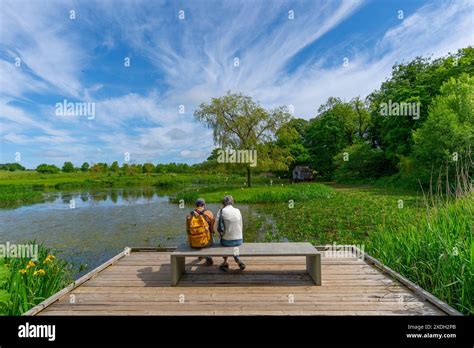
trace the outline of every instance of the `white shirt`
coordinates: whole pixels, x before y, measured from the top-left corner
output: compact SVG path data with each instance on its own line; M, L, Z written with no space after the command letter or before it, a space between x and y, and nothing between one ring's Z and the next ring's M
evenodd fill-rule
M221 212L223 217L225 228L225 232L221 239L228 240L234 240L243 239L243 223L241 213L239 209L235 208L231 205L228 205L218 212L216 222L218 224Z

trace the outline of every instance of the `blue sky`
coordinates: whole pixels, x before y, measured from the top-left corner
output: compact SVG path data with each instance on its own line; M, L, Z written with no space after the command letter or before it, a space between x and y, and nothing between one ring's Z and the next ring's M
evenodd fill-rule
M308 119L314 117L319 106L331 95L347 99L357 96L364 97L388 77L394 62L408 61L418 55L439 57L474 43L473 28L474 1L362 0L322 1L206 1L44 1L0 0L0 82L1 162L14 162L18 152L25 167L34 167L41 163L61 164L68 160L79 166L82 162L123 162L126 151L132 161L160 163L175 162L195 163L206 159L213 147L211 132L193 120L193 113L198 105L231 90L248 94L267 108L292 104L296 116ZM55 105L64 101L95 103L95 117L57 115ZM130 67L123 66L127 56L130 60ZM234 58L239 58L239 67L234 66ZM289 19L289 11L293 11L295 18ZM179 19L180 11L184 11L184 19ZM178 111L184 105L184 114Z

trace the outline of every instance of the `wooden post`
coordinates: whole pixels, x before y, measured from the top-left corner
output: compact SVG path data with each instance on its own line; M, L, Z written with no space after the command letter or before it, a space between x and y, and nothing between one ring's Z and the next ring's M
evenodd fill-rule
M322 284L321 273L321 254L316 254L318 255L306 256L306 267L307 271L311 277L315 285L319 286Z
M177 285L185 269L185 257L171 255L171 274L172 278L171 281L171 285L173 286Z

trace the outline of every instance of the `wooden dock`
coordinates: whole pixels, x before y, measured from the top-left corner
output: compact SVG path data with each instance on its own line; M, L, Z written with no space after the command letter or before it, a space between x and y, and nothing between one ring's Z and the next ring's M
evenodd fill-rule
M457 311L369 256L362 260L354 254L347 257L334 257L322 253L322 286L315 286L305 270L305 257L251 257L243 258L248 266L244 272L234 271L227 273L217 270L221 259L216 258L214 266L205 266L203 261L190 258L186 259L185 273L177 286L170 286L170 252L173 248L149 249L132 248L126 250L27 312L25 315L461 315ZM231 268L236 268L234 261L229 259Z

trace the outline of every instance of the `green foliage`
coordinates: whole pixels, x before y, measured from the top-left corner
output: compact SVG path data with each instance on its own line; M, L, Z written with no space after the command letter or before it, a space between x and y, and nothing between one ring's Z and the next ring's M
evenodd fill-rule
M385 158L384 153L381 149L373 149L369 144L365 143L358 143L345 148L342 152L335 156L334 161L336 167L335 174L335 179L339 182L350 182L375 179L388 174L387 169L389 166L388 160Z
M47 174L52 174L57 173L60 171L58 167L54 165L42 164L40 164L36 169L37 172Z
M22 171L26 170L27 169L18 163L3 163L5 164L0 164L0 170L17 171L15 170Z
M255 150L258 146L274 140L275 132L284 124L290 120L291 116L286 107L279 107L269 111L265 109L255 102L249 96L245 96L240 93L232 93L229 91L225 96L218 98L213 98L209 104L202 103L194 114L197 120L213 130L213 136L215 144L224 149L243 150ZM258 154L258 161L263 162L269 159L274 162L274 167L288 164L281 161L288 157L281 154L281 151L260 151ZM243 164L247 171L247 184L251 187L251 168L249 164ZM268 157L275 153L278 156Z
M7 208L16 206L26 202L37 202L41 200L42 194L40 190L34 188L33 186L25 185L8 186L0 185L0 208Z
M286 149L289 156L289 161L291 161L289 165L290 170L298 165L307 165L310 161L310 154L308 150L304 145L304 134L309 123L303 119L291 119L289 122L281 126L276 133L277 139L275 145L280 148Z
M280 185L261 187L255 187L249 188L247 187L223 189L221 186L216 189L202 188L180 192L170 199L174 202L182 200L188 203L193 203L200 197L205 199L209 203L220 203L225 195L232 195L236 203L267 203L284 202L288 203L289 201L298 202L304 202L319 199L327 199L332 198L334 194L333 189L325 185L315 183L307 184L298 184Z
M89 163L85 162L81 165L81 168L80 168L82 172L86 172L88 171L90 167Z
M10 274L9 268L5 265L4 259L0 259L0 315L3 315L7 313L8 308L10 305L10 295L7 290L3 290L6 286L7 285Z
M8 301L7 305L3 307L3 314L12 315L20 315L34 306L52 295L73 281L74 268L66 261L57 259L50 250L39 244L38 253L38 260L34 261L29 258L4 258L4 265L8 270L8 274L3 285L0 284L0 296L5 296L5 292L8 293Z
M428 172L433 168L437 171L447 165L449 167L454 168L458 162L453 159L453 154L457 153L457 159L465 158L469 156L470 149L474 147L474 78L464 74L457 79L452 78L445 83L441 88L441 94L434 101L430 109L428 117L423 126L414 132L413 136L414 142L412 158L419 169Z
M305 145L308 149L311 156L311 165L323 179L332 179L335 168L333 158L343 149L357 141L364 139L368 123L369 115L362 105L359 99L355 99L350 102L344 102L337 98L329 98L326 104L322 105L319 109L319 114L316 118L311 120L309 125L306 129L304 140Z
M392 170L394 174L400 158L411 154L413 143L412 132L422 126L428 117L428 111L433 100L440 92L440 88L444 82L452 78L456 78L464 73L474 74L474 47L469 47L460 50L456 53L435 60L419 57L410 62L402 64L396 64L393 68L391 78L383 83L380 90L374 92L368 97L372 119L369 131L370 138L374 146L381 147L392 164ZM380 115L380 107L382 103L387 103L390 101L399 103L406 102L417 102L421 103L419 120L412 117L402 116L385 117Z
M72 162L65 162L62 168L62 171L67 173L71 173L75 171L75 170L74 166Z
M380 223L395 224L403 217L402 212L397 206L397 201L401 198L404 202L404 209L411 212L411 218L416 218L423 212L418 207L416 198L413 194L390 190L367 187L341 186L337 185L331 199L318 199L303 201L294 199L294 209L288 209L288 203L281 203L261 208L264 212L273 214L275 230L268 233L266 237L267 241L278 241L287 240L296 242L307 241L315 245L331 244L335 242L339 244L358 244L365 243L366 238L374 231Z
M474 206L472 196L446 205L430 209L425 217L420 219L412 219L407 212L406 218L402 218L394 224L381 224L368 240L367 251L372 255L393 269L463 313L473 315L474 311L474 243L472 231L472 216L474 216Z
M110 171L111 171L115 173L117 173L120 169L120 168L117 161L114 161L110 167Z

